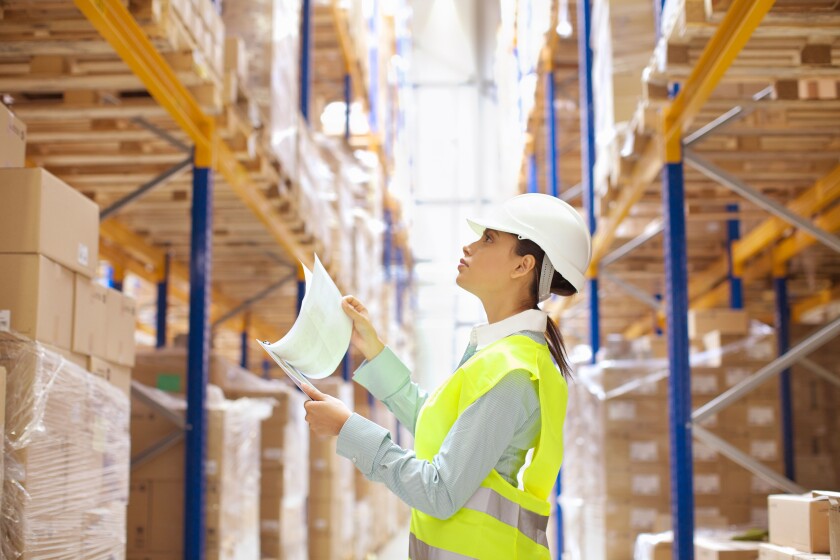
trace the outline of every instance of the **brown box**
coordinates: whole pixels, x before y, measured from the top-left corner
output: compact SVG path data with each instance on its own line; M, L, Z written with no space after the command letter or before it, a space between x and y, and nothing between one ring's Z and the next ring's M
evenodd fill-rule
M740 542L727 541L725 542L711 539L695 538L695 560L756 560L758 557L758 543Z
M105 358L109 361L126 366L133 366L135 361L136 304L133 299L116 290L107 289L106 306L107 317L105 325L107 330Z
M830 560L830 555L802 552L790 547L781 547L765 543L761 545L760 551L759 560Z
M0 254L0 331L11 329L31 339L48 343L64 349L70 349L72 337L73 296L74 286L73 273L61 265L43 256L35 254ZM0 218L0 230L2 230L2 218ZM0 234L0 245L3 238Z
M25 151L27 132L26 125L21 121L4 105L0 103L0 168L20 168L25 166Z
M707 333L717 331L724 335L746 335L749 331L749 318L746 311L733 309L708 309L704 310L690 310L688 316L689 339L698 339Z
M72 270L91 278L95 277L98 264L99 218L99 208L95 203L45 170L38 168L0 169L0 198L4 203L0 208L0 253L35 253L44 255Z
M829 503L829 519L830 547L831 560L840 560L840 492L830 491L815 491L814 495L819 498L826 497Z
M97 282L83 275L75 273L75 290L73 312L73 326L72 345L71 349L75 352L99 358L104 358L106 354L108 329L107 320L107 303L108 289Z
M768 497L769 523L769 537L772 544L792 547L804 552L817 553L829 553L829 503L827 499L815 497L809 494L801 495L776 494Z
M94 356L90 356L87 361L87 367L88 371L105 379L118 388L125 394L130 397L131 385L131 368L128 366L122 366Z

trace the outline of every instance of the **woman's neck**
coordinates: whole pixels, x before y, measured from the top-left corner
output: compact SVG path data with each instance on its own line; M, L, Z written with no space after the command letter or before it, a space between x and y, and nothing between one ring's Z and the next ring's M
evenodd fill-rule
M501 321L531 308L530 307L519 302L507 300L505 301L491 301L482 301L487 317L488 323L491 324Z

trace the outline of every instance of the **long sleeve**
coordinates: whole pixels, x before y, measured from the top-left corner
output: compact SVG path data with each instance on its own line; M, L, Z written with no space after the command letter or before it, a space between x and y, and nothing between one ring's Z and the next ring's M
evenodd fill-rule
M403 362L396 356L390 348L386 347L375 357L369 361L365 361L354 373L353 380L368 390L371 394L385 405L410 432L414 434L415 424L420 410L429 395L410 379L410 372Z
M430 461L418 459L413 451L406 450L393 443L387 430L357 415L353 415L345 424L338 437L337 453L351 460L369 480L383 483L410 506L438 518L445 519L457 512L475 492L490 472L512 448L520 450L522 457L534 444L539 431L539 401L536 387L527 372L517 371L509 374L495 386L466 409L454 424L436 456Z

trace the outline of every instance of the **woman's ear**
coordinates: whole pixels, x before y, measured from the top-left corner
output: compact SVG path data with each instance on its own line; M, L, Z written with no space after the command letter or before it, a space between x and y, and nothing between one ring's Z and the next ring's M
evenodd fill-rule
M512 274L512 278L519 278L526 275L530 274L535 267L536 261L533 255L528 254L521 257L517 265Z

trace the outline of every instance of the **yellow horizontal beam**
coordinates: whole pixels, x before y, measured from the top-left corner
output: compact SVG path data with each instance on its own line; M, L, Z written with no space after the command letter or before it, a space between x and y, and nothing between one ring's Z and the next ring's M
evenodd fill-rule
M707 44L697 63L675 99L664 111L665 135L665 145L671 145L681 140L682 131L687 129L717 86L724 75L773 5L775 0L734 0L724 18Z
M773 255L773 260L774 266L781 266L785 264L795 256L808 247L816 243L816 239L804 231L798 230L792 235L786 238L774 248ZM836 205L830 210L813 220L814 225L826 231L835 232L840 228L840 205Z
M152 283L156 283L162 280L165 260L165 251L151 246L142 238L114 220L107 220L101 224L100 235L107 243L101 243L103 259L116 261L127 270ZM182 263L171 260L169 289L172 296L185 303L189 303L189 293L177 285L189 285L189 268ZM214 286L211 292L211 308L210 319L211 323L231 310L239 306L240 302L229 297ZM277 328L269 325L257 317L252 316L251 327L255 337L263 339L273 339L278 335ZM242 313L225 322L238 321L240 326L232 328L239 330L243 319ZM133 257L140 255L140 260Z
M800 322L805 314L816 308L827 305L840 299L840 286L836 285L820 291L808 298L792 306L791 311L791 318L794 323Z
M339 0L332 0L331 5L331 11L335 28L343 58L344 58L346 71L350 74L351 80L351 86L357 100L361 98L366 108L369 108L369 101L366 81L363 79L352 37L350 36L348 23L345 12L340 6Z
M161 54L156 49L125 6L118 0L75 0L75 4L141 81L155 100L166 109L175 121L189 136L196 146L196 164L202 167L212 167L212 152L213 144L212 129L213 121L204 112Z
M815 183L808 191L798 197L787 206L790 211L807 218L822 210L840 198L840 164ZM742 263L774 243L792 227L788 222L777 217L772 217L764 221L747 235L733 244L733 260L738 263Z
M641 157L634 167L628 183L621 188L618 199L611 209L606 219L601 220L593 240L591 265L588 272L591 277L597 275L597 271L600 261L610 249L615 238L618 227L629 214L632 207L640 201L646 189L658 174L662 167L661 145L654 139L648 143Z
M816 242L813 237L800 231L782 241L775 246L772 258L762 258L761 251L776 244L792 226L776 217L770 217L754 228L733 245L733 266L743 271L743 280L748 281L765 277ZM728 257L724 255L704 271L693 275L689 282L688 291L691 310L715 307L725 302L728 296L728 284L722 283L728 276ZM809 217L840 199L840 166L837 166L798 197L787 205L788 210ZM823 229L834 232L840 228L840 206L835 206L814 219L814 223ZM649 322L638 320L624 331L625 337L634 338L650 331Z
M253 212L292 259L300 260L311 267L313 259L311 255L304 254L294 241L295 237L279 216L277 211L268 198L252 186L248 173L236 158L233 152L216 134L215 121L204 113L192 95L183 85L167 62L154 47L138 24L119 0L75 0L76 5L85 15L138 77L157 102L166 109L175 121L189 136L196 145L196 165L203 167L212 167L219 171L233 190Z

